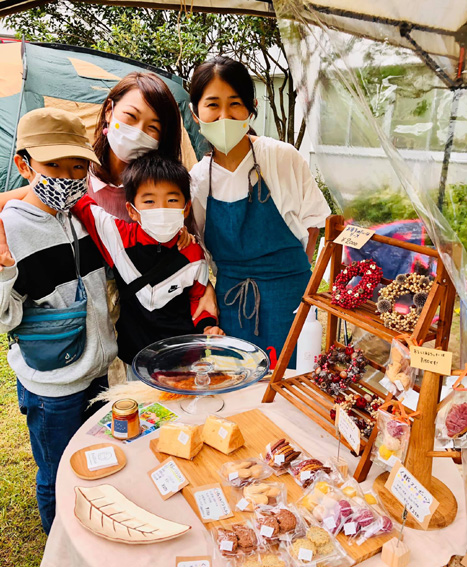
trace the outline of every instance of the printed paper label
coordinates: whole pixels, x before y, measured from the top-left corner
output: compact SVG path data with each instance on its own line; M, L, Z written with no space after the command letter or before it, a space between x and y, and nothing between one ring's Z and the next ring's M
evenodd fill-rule
M404 387L401 381L400 380L396 380L394 383L399 391L403 391L404 389Z
M249 505L249 503L247 499L243 498L237 503L237 507L240 511L244 511Z
M229 481L232 481L238 478L239 476L238 472L231 472L228 477Z
M352 448L357 455L360 450L360 430L354 422L346 412L338 405L336 418L337 426L338 430L341 434L346 440Z
M350 535L354 535L356 532L357 531L355 522L349 522L344 525L344 531L345 535L349 536Z
M87 466L90 471L98 469L105 468L113 466L118 465L118 461L115 452L114 447L106 447L98 449L85 452L87 462Z
M336 527L336 523L334 517L330 516L331 517L324 518L323 521L324 524L328 529L332 530Z
M182 431L181 431L178 437L178 441L184 445L186 445L189 439L189 435L186 433Z
M274 533L274 529L272 527L264 525L262 525L260 530L260 534L263 536L270 538L273 534Z
M119 420L115 419L113 422L113 437L121 439L126 439L128 436L128 421L126 420Z
M228 432L225 428L221 427L218 432L219 436L223 439L227 438Z
M183 474L176 464L173 460L168 460L166 463L151 473L151 477L162 496L169 494L178 492L187 481Z
M217 487L209 488L205 490L201 490L194 493L195 499L199 509L203 521L208 521L217 520L232 516L232 512L221 487Z
M410 357L411 355L410 363L411 367L430 371L447 376L451 374L452 364L452 352L450 352L422 347L414 346L410 346Z
M375 232L374 230L367 229L352 225L347 225L341 233L334 241L337 244L342 244L342 245L356 249L362 248L371 238Z
M209 556L194 556L190 557L176 557L176 567L212 567L212 558Z
M284 463L285 461L285 456L282 454L278 455L275 455L274 458L274 462L276 465L280 465Z
M305 481L311 478L311 471L302 471L300 474L300 478L301 482Z
M313 551L309 549L304 548L300 548L299 551L298 555L298 559L304 561L311 561L313 557Z
M233 547L233 541L226 540L222 540L220 543L220 550L225 551L232 551Z

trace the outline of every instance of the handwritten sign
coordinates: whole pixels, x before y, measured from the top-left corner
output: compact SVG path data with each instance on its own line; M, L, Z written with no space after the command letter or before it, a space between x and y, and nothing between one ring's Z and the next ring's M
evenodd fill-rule
M443 375L450 375L452 366L452 352L443 351L441 350L415 346L411 346L410 349L411 360L410 365L415 368L431 371Z
M371 238L375 232L374 230L367 229L356 226L351 225L347 225L341 233L334 241L337 244L341 244L355 249L359 249L363 247Z
M220 484L216 483L215 484L202 486L193 491L194 495L200 514L201 519L203 523L224 519L234 516Z
M348 414L338 405L336 416L337 429L346 440L352 448L354 452L358 455L360 448L360 430Z
M186 557L176 557L176 567L212 567L212 560L211 556L188 556Z
M413 517L424 529L428 529L429 522L433 514L439 505L439 503L425 487L398 461L392 469L385 486L399 501L402 505L406 506L408 511Z
M184 476L180 469L172 459L168 458L157 467L148 473L150 477L158 489L163 500L165 500L169 498L189 484L188 480Z

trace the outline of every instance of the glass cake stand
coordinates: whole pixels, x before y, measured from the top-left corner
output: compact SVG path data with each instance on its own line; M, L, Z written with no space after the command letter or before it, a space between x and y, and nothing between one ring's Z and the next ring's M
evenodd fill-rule
M214 335L184 335L159 341L140 351L133 360L132 368L137 377L149 386L175 394L191 396L180 401L181 409L190 414L202 414L220 411L224 406L224 401L218 394L230 392L250 386L260 380L269 371L269 359L265 352L253 344L244 340L228 336Z

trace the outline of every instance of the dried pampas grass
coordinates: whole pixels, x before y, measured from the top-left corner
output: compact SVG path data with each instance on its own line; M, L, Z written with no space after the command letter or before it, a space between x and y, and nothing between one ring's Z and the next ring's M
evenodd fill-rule
M115 385L104 391L91 401L91 404L99 401L104 402L113 402L123 398L130 398L142 404L147 405L157 402L171 401L185 397L183 396L164 392L151 387L138 380Z

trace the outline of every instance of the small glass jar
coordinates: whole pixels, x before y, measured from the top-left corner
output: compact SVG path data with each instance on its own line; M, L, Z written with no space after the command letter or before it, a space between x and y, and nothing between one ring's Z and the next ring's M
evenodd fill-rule
M136 401L131 399L123 399L115 402L112 407L112 426L111 431L114 438L124 440L136 438L140 433L140 423L138 405Z

